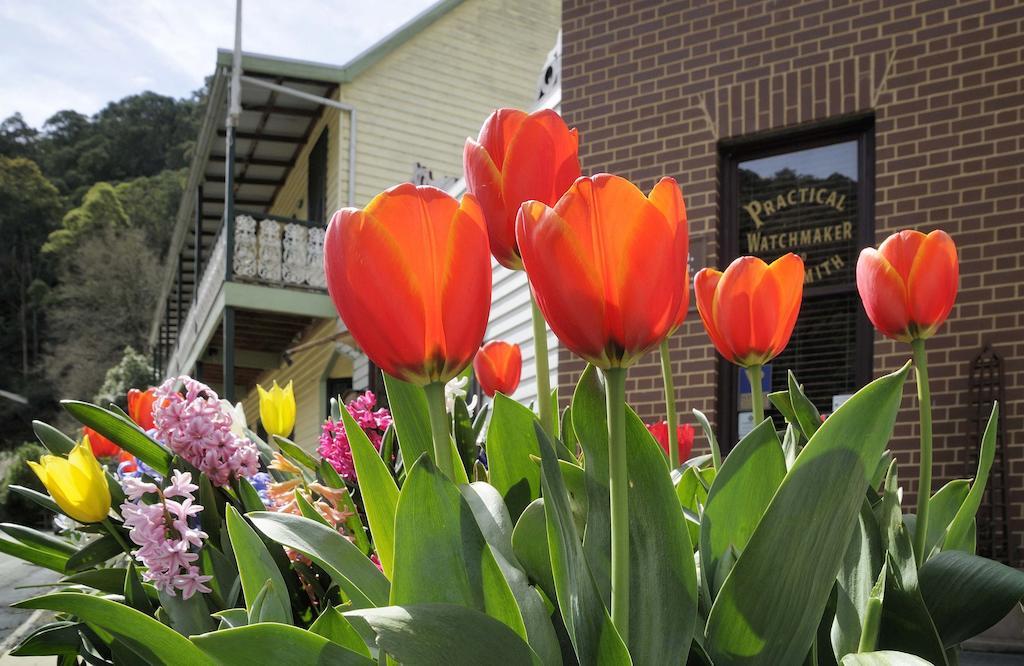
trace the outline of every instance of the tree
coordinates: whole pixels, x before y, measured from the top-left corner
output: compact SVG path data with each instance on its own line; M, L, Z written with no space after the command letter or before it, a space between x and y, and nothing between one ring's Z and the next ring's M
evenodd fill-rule
M145 176L117 184L114 189L118 199L122 204L132 226L143 231L149 244L162 257L169 247L175 219L181 199L186 177L185 169L175 171L165 170L154 176Z
M27 124L20 113L15 113L0 123L0 155L11 157L25 157L31 159L35 157L36 148L35 143L39 132Z
M128 390L133 388L144 389L152 385L153 378L155 374L154 369L145 355L136 351L132 346L126 346L118 363L107 370L104 381L94 399L96 403L105 406L114 403L126 409L126 398Z
M71 210L63 217L60 228L51 232L42 248L42 252L59 255L72 246L83 236L101 229L124 228L129 227L129 218L113 186L105 182L100 182L92 186L86 194L80 206Z
M142 348L147 342L154 302L157 297L159 281L158 261L141 230L112 226L81 235L75 245L68 248L62 256L58 283L49 299L51 343L48 355L48 371L62 397L94 396L99 389L106 371L120 361L125 347Z

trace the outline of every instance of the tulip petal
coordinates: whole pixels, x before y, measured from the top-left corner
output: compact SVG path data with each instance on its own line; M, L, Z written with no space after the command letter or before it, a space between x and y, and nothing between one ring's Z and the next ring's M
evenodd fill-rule
M905 284L907 284L914 261L925 238L924 234L915 230L903 230L890 236L879 246L878 251L894 269Z
M949 235L945 231L937 230L929 233L920 246L907 280L907 290L911 321L918 325L920 337L930 337L949 315L956 298L959 278L959 266L956 247Z
M780 287L781 296L780 300L778 321L770 346L770 355L765 361L775 357L785 349L792 334L800 309L805 274L804 263L800 257L791 252L777 259L769 266L769 271Z
M513 206L528 200L537 200L552 207L580 175L575 131L570 131L561 117L553 110L543 110L531 114L523 120L508 146L504 165L500 167L502 175L502 194L505 201Z
M910 315L905 284L902 277L881 252L872 248L865 248L859 256L856 272L857 287L866 312L873 325L881 332L888 337L907 342L911 339L907 331L910 323Z
M724 273L719 283L713 305L713 317L736 362L747 365L750 356L762 346L770 345L771 335L761 335L764 330L774 331L777 314L779 294L771 287L763 294L757 293L768 272L766 263L756 257L742 256L733 261ZM770 299L766 304L760 300L765 298Z
M681 191L676 181L668 176L660 180L651 191L648 198L663 214L668 222L673 225L679 225L676 234L677 253L686 258L682 265L682 277L684 288L680 305L674 318L672 327L673 331L680 326L685 318L689 305L689 242L686 211Z
M496 169L502 170L509 145L527 116L526 112L510 108L503 108L495 111L485 120L479 135L479 142L491 157Z
M733 362L732 351L721 334L713 315L715 296L723 274L719 271L707 267L697 272L694 281L694 293L698 312L710 339L721 355Z
M490 252L500 264L512 270L517 270L523 268L515 237L515 215L518 209L518 203L508 208L502 195L502 176L484 147L472 139L467 139L464 151L464 167L467 191L473 194L482 209L486 221Z

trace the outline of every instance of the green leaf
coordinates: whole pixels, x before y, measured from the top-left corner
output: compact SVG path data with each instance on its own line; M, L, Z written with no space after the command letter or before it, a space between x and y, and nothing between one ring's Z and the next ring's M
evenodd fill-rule
M221 514L225 501L219 498L209 478L204 474L200 474L198 483L199 487L199 499L203 509L199 516L202 527L208 536L208 543L220 543L221 539L220 531L223 524Z
M525 507L540 496L540 469L531 461L531 456L539 456L540 452L533 434L533 424L537 419L533 412L505 395L498 393L494 396L493 411L487 433L486 450L491 483L503 496L512 519L517 520Z
M877 523L866 498L862 503L858 522L848 543L838 576L836 610L831 636L834 654L840 657L858 650L871 595L883 562L881 541Z
M351 611L344 614L349 617L359 617L366 621L377 635L379 646L403 664L415 665L444 664L448 666L479 666L489 664L530 664L537 666L541 663L538 657L518 634L504 624L481 612L461 605L428 603Z
M799 422L795 413L788 389L786 390L768 393L767 396L770 402L780 413L784 418L787 423L799 427Z
M180 593L169 594L160 590L159 595L160 606L166 614L172 628L186 636L203 633L214 629L215 625L203 594L194 594L186 600Z
M76 552L76 548L68 541L32 528L12 523L0 523L0 531L22 543L37 550L46 551L65 558Z
M600 594L578 534L564 482L553 446L539 425L534 425L540 445L542 462L542 482L548 542L557 601L565 627L581 664L615 665L632 663L625 645L613 624ZM585 401L591 398L581 395L579 386L574 397L573 416L574 427L583 426L582 415L590 409L579 403L581 411L577 412L577 396ZM581 384L593 370L589 367L581 379ZM577 430L583 443L585 428ZM588 468L591 462L588 454Z
M473 468L478 456L478 446L473 422L470 416L468 406L464 397L459 396L453 401L452 426L452 432L455 444L459 454L458 458L452 458L460 461L467 473Z
M266 508L257 491L247 479L240 477L237 480L238 493L242 506L246 513L254 511L260 511Z
M71 614L112 634L148 663L156 665L178 663L185 663L199 665L212 662L187 639L166 625L126 605L103 597L71 592L59 592L43 596L31 598L14 604L15 607L27 609L43 609Z
M716 475L713 467L702 469L696 466L690 465L681 468L675 487L676 495L684 512L688 512L695 517L699 517L707 501L708 491L706 487L712 485ZM699 544L700 534L700 523L698 518L696 522L688 520L687 527L691 543L695 545Z
M532 582L542 589L549 599L556 600L556 594L548 546L544 507L544 499L540 498L531 503L519 517L512 534L513 552Z
M528 642L543 663L560 666L562 662L558 639L552 624L549 610L535 588L531 586L527 575L515 556L512 544L512 522L502 496L494 487L484 482L460 486L460 492L470 507L485 540L490 547L494 558L506 580L519 608L525 628Z
M61 431L46 423L41 421L36 420L32 422L32 428L37 438L51 454L59 456L67 456L77 443Z
M925 539L925 561L940 550L948 527L968 496L970 484L967 480L958 479L949 482L941 488L930 498L929 503L927 533Z
M325 570L357 607L387 605L391 585L381 572L352 542L334 530L314 521L299 516L273 512L258 512L247 515L262 533L277 543L300 552L310 558Z
M49 496L27 487L16 485L10 485L8 489L26 498L56 514L65 515L59 507Z
M39 566L61 573L65 573L68 561L67 557L48 550L40 550L22 543L5 539L0 539L0 552L13 556Z
M385 575L390 579L393 573L395 528L395 517L399 496L399 489L387 466L364 432L346 410L342 415L344 426L351 450L359 487L374 544Z
M872 472L889 439L902 396L903 386L910 364L871 383L840 407L813 435L786 476L715 601L708 620L706 647L716 662L735 664L800 664L808 652L834 584Z
M608 450L606 410L603 387L597 369L589 365L581 375L572 399L571 408L573 426L583 450L585 461L585 476L587 495L587 523L583 535L583 549L589 569L604 605L610 607L610 555L611 551Z
M395 562L390 601L392 605L431 603L450 603L474 608L504 622L525 639L526 629L514 596L479 528L471 507L454 484L436 469L429 456L423 455L411 468L400 495L395 522Z
M229 665L247 664L330 664L340 666L376 666L375 662L315 633L288 625L268 622L232 628L208 633L192 637L192 641L213 663ZM179 660L167 663L184 663Z
M786 463L781 445L771 419L765 419L741 440L723 463L708 494L700 529L700 553L701 571L713 599L726 578L717 571L718 563L731 545L738 553L742 553L771 500L786 474Z
M982 439L978 473L968 495L948 527L942 546L943 550L958 550L973 554L974 550L973 528L975 517L983 499L988 477L994 457L999 418L999 403L994 403L990 417Z
M333 606L327 606L323 613L321 613L309 628L310 631L354 652L370 657L370 652L366 644L359 634L345 617Z
M269 598L265 603L264 617L271 618L275 621L287 624L292 620L291 606L288 597L287 586L276 563L260 537L233 506L228 506L226 512L226 525L237 564L244 597L247 609L251 612L253 604L265 582L269 581L272 587ZM276 540L272 535L268 534L270 538Z
M273 439L274 443L278 446L283 454L289 458L313 471L316 470L319 464L312 456L289 439L274 434Z
M247 626L249 622L248 612L244 609L240 608L230 608L211 614L215 617L219 619L221 623L218 629L232 628L243 626Z
M945 551L934 556L923 565L919 573L920 590L945 646L951 647L984 631L1002 619L1024 596L1024 573L994 561L959 551Z
M82 623L61 621L47 624L35 630L10 651L8 655L18 657L64 655L77 655L81 644L79 632L82 627Z
M701 426L703 432L709 443L713 458L713 466L717 469L722 464L719 446L714 432L709 421L704 413L696 409L691 410Z
M895 651L879 651L874 652L846 655L841 662L841 666L932 666L931 663L914 655Z
M332 527L330 523L316 509L305 497L301 491L301 488L296 488L293 494L297 506L302 516L320 523L328 527Z
M125 589L125 578L127 570L123 568L102 568L100 569L92 569L73 574L61 579L62 583L78 585L83 585L108 594L123 594ZM157 591L153 586L147 583L143 583L143 591L151 601L157 601Z
M68 558L65 567L65 571L70 573L93 567L123 553L123 549L111 535L103 535L90 541Z
M822 424L819 411L806 396L791 369L788 373L788 390L794 414L801 431L805 438L809 440Z
M389 406L397 433L400 449L407 468L411 466L424 452L432 452L433 448L426 396L421 388L393 377L386 373L382 373L385 384Z
M148 615L154 614L154 609L146 590L133 562L130 562L127 570L124 571L122 589L126 604Z
M134 422L122 416L93 404L65 399L61 404L76 420L92 428L115 443L164 476L168 476L172 455L164 447L144 433Z

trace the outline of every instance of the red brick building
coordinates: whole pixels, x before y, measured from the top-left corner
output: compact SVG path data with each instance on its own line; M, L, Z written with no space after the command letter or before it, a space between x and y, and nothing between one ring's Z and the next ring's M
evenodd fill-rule
M688 207L693 259L697 266L723 267L738 254L757 254L769 260L789 250L804 255L808 271L804 305L790 349L772 365L771 383L781 389L790 366L823 412L873 376L896 369L910 357L910 348L882 338L869 328L856 296L852 272L859 249L903 228L946 229L958 244L961 262L960 294L949 320L929 343L936 439L936 490L949 479L973 476L981 415L994 396L1004 401L999 450L990 483L989 518L979 531L980 548L1019 566L1024 559L1024 4L1017 0L815 1L632 2L612 0L563 0L562 113L580 131L584 173L607 171L628 177L646 190L663 174L680 181ZM671 343L682 418L698 407L735 442L747 401L734 370L720 362L694 311ZM629 373L629 399L647 421L664 417L658 357L653 353ZM916 396L910 380L894 442L902 483L914 495L917 459ZM559 362L561 395L570 391L583 365L563 348Z

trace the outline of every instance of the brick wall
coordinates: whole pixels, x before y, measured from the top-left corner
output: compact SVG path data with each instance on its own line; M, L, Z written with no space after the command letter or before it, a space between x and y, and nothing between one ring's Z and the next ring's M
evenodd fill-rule
M1024 19L1024 4L1016 0L885 2L878 1L634 2L610 0L563 0L563 116L580 131L583 172L609 171L628 177L646 191L662 175L676 176L684 190L693 242L707 241L707 265L715 266L719 226L718 141L833 119L849 114L875 114L875 228L878 241L899 228L946 229L959 245L962 276L958 301L949 321L929 343L936 439L936 489L948 479L963 476L970 414L966 394L970 362L987 342L1005 359L1005 425L1016 562L1024 559ZM671 343L682 415L700 407L715 421L717 362L693 311ZM630 401L647 421L664 417L658 356L653 353L629 372ZM916 399L912 380L908 385L894 444L911 507L916 483ZM896 369L910 356L908 347L875 337L875 375ZM561 395L568 395L583 365L564 349L559 362Z

